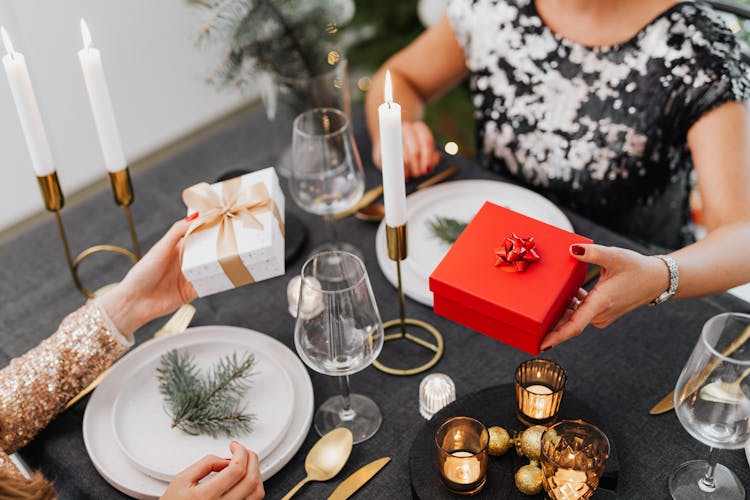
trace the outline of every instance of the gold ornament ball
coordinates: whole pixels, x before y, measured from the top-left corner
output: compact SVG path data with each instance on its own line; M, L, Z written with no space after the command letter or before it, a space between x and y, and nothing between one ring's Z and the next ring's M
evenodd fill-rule
M543 474L541 470L538 466L532 464L521 466L521 468L515 473L515 483L518 490L525 495L536 495L540 493L542 489Z
M531 460L540 460L541 456L541 442L542 434L546 431L546 427L539 425L535 425L522 432L516 442L517 449L526 457Z
M513 442L507 430L498 426L493 426L488 429L489 435L489 447L488 451L491 456L500 456L505 454L513 444Z

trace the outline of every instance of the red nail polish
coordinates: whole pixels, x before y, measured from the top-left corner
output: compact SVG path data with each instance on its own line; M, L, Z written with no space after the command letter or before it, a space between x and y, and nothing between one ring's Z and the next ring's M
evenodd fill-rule
M547 351L552 347L550 346L546 346L548 347L541 348L541 352L545 352Z
M571 247L571 251L574 255L581 256L585 254L585 248L579 245L572 245Z
M192 221L196 219L199 215L199 213L197 212L195 212L185 218L186 221Z

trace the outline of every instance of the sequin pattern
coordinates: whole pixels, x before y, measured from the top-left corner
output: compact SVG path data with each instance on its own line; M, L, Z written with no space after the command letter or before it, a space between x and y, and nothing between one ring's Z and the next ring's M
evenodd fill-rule
M105 314L96 303L90 303L66 317L56 333L22 356L11 361L9 365L0 371L0 468L12 464L2 452L10 454L23 447L61 411L65 404L128 349L129 344L113 327Z
M603 47L588 47L556 35L537 13L534 0L453 0L447 12L453 31L466 56L477 125L479 160L483 166L512 177L549 198L636 240L674 248L691 242L688 197L693 163L686 143L688 130L702 115L729 100L744 101L750 96L750 80L736 40L715 12L703 4L681 1L655 18L626 43Z

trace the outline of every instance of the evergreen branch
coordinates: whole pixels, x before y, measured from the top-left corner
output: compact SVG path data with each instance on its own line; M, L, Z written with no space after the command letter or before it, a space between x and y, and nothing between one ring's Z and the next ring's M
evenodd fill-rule
M235 352L220 360L205 374L201 374L191 353L173 350L162 355L157 372L160 393L165 397L165 410L172 421L172 427L176 427L190 434L207 434L215 437L222 434L228 436L251 431L255 416L245 412L245 408L240 406L242 398L250 387L250 378L253 374L252 369L256 360L252 353L245 353L240 359Z
M453 244L459 237L468 224L449 217L436 216L431 220L427 222L433 236L449 244Z
M271 0L259 0L267 5L269 9L282 27L283 31L289 38L295 50L298 54L306 70L308 77L314 76L315 72L314 68L309 59L309 57L298 39L288 23L285 17Z

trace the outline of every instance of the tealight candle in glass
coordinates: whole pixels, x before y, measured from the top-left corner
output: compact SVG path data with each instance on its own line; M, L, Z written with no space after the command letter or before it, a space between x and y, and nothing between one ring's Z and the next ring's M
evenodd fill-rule
M318 280L313 277L310 278L312 286L308 286L302 289L301 284L302 277L298 275L292 278L289 282L287 288L287 296L289 307L289 313L296 318L300 312L304 319L311 319L320 314L323 310L323 297L320 291L320 284ZM305 294L305 300L302 301L303 305L303 311L298 311L301 297L301 293Z
M600 477L604 471L609 452L609 442L605 434L596 427L581 420L574 421L562 421L549 428L542 436L541 449L541 465L543 473L543 486L552 500L573 500L590 498L598 486Z
M565 371L555 362L544 359L532 359L523 363L516 369L515 378L515 385L517 408L517 418L526 425L545 425L554 421L557 417L567 377Z
M439 471L442 482L451 493L462 495L473 495L482 489L486 481L486 473L488 457L489 434L487 429L481 422L469 417L453 417L442 424L436 434L436 441Z

